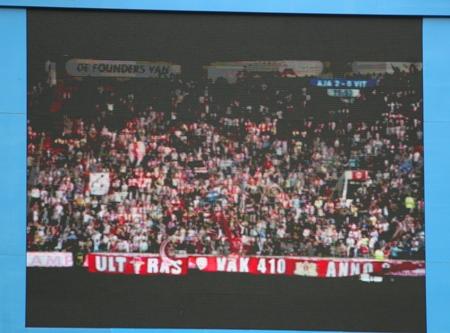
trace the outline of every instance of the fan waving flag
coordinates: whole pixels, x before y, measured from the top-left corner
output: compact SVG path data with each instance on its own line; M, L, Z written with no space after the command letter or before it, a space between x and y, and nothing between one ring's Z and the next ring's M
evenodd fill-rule
M110 177L108 172L99 172L95 173L90 173L89 186L90 191L92 195L97 195L101 196L107 194L109 190L110 184Z

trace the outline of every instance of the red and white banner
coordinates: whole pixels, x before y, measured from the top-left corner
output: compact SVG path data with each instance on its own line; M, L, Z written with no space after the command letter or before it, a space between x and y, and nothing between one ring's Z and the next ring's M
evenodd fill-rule
M192 255L188 257L180 257L172 259L162 258L158 255L140 254L124 254L90 253L87 258L86 265L90 272L96 272L126 274L149 275L160 274L183 275L188 273L188 269L198 270L202 272L218 272L241 273L260 275L278 275L301 276L324 278L329 278L358 276L362 274L376 275L425 276L425 261L388 260L380 261L368 259L332 258L286 257L234 256L212 256Z
M162 258L158 255L144 254L129 254L107 253L89 253L87 257L86 261L89 272L100 273L130 274L141 275L154 275L158 274L179 275L183 275L187 274L188 266L188 258Z
M216 256L191 256L189 259L189 268L195 268L207 272L234 272L254 274L273 275L291 275L317 277L321 278L357 276L363 274L386 275L399 275L416 276L425 271L425 265L424 261L411 261L391 260L379 261L367 259L352 259L346 258L342 259L320 258L294 257L248 257L230 256L226 257Z
M348 172L347 170L345 175L348 180L359 181L365 181L369 179L369 174L367 170L349 170Z
M27 252L27 267L72 267L74 263L73 262L73 257L72 253L68 252Z

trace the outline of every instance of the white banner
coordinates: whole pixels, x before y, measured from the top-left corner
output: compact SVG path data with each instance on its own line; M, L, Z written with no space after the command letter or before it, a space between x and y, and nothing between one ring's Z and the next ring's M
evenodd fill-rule
M108 172L100 172L96 173L90 173L89 186L89 190L92 195L104 195L108 193L110 185L110 177Z
M72 76L83 77L89 76L94 77L105 77L128 78L170 78L175 75L181 73L181 66L165 62L126 61L106 60L82 59L71 59L66 64L66 70L68 74Z
M252 72L268 72L279 73L280 76L288 78L291 77L300 77L321 75L324 67L322 61L305 61L283 60L275 60L273 61L247 61L225 62L217 62L205 67L207 71L209 79L215 80L220 77L224 78L231 83L235 82L237 78L243 71Z
M73 257L72 253L68 252L27 252L27 267L72 267L74 263L73 262Z
M352 62L352 70L354 73L365 74L383 74L387 73L391 74L394 73L394 68L398 68L400 71L409 72L412 64L417 70L422 70L422 63L400 62Z

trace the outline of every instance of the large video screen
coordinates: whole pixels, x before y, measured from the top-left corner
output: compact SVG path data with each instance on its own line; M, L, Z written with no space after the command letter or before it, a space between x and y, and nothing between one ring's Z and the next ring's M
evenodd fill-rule
M132 12L28 10L27 218L26 222L27 270L27 327L90 327L333 330L348 331L425 332L425 250L421 19L400 18Z

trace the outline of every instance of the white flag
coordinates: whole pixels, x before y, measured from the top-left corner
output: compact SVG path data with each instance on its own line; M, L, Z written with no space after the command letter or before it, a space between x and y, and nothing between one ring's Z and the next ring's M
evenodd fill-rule
M101 173L90 173L89 188L92 195L104 195L108 193L110 185L110 177L108 172L103 172Z

